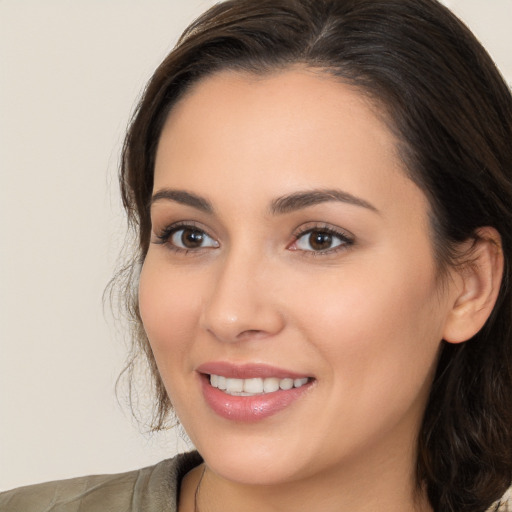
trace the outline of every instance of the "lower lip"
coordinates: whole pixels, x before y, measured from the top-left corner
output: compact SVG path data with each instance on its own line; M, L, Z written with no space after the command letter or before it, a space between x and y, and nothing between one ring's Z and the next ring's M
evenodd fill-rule
M259 421L278 413L292 404L296 401L308 391L312 383L311 381L300 387L287 390L279 390L275 392L251 396L235 396L227 394L217 388L211 386L209 380L209 376L202 374L201 380L203 395L210 408L218 415L231 421L248 423Z

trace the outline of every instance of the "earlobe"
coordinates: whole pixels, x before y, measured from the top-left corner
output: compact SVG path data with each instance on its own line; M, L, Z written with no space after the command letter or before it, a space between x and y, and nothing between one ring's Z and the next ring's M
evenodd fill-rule
M444 328L443 337L445 341L452 343L460 343L466 341L475 335L483 326L491 314L498 296L503 274L504 261L501 246L501 238L497 230L491 227L482 227L475 231L475 239L470 248L466 257L467 262L463 261L461 268L453 271L458 273L456 280L457 284L451 309L448 314Z

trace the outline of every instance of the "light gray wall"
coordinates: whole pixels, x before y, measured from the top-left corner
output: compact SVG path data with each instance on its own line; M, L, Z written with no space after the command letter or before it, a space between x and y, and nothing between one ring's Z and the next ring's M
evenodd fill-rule
M124 347L104 317L101 300L103 289L112 273L124 231L115 178L120 145L131 109L147 78L174 43L181 30L214 0L86 0L70 2L63 0L0 0L0 490L28 483L90 473L120 471L148 464L175 453L184 444L172 433L151 438L142 436L116 402L113 387L124 357ZM512 83L512 0L454 0L446 2L467 21L490 51L508 79Z

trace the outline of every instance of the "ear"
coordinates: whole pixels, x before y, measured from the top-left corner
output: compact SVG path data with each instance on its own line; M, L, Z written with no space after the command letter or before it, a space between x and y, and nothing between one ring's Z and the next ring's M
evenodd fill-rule
M475 239L471 241L471 246L463 257L462 267L454 270L454 297L451 301L452 305L445 323L443 335L444 340L451 343L458 343L466 341L476 334L483 326L491 314L498 296L503 274L504 261L500 236L496 229L489 227L482 227L475 231ZM464 263L464 257L468 261Z

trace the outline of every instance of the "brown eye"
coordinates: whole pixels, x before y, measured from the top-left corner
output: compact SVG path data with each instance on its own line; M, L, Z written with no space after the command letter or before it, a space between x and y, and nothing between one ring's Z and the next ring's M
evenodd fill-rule
M318 232L314 231L309 234L309 244L312 249L316 251L320 251L330 249L332 244L333 240L332 234L323 232Z
M200 247L202 245L204 238L204 233L198 230L192 229L183 229L181 232L181 238L180 236L181 242L184 247L191 249Z
M294 245L296 249L308 252L316 252L320 253L329 251L338 247L352 244L352 240L340 233L332 232L326 229L314 229L303 233L302 235L298 237Z
M175 230L170 238L170 243L180 249L191 250L207 247L218 247L219 244L203 231L193 227L186 227Z

